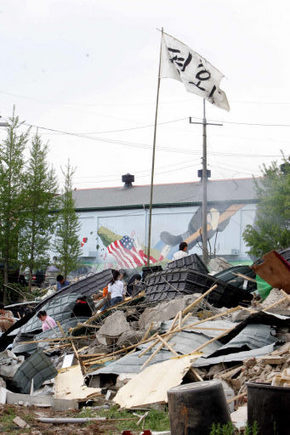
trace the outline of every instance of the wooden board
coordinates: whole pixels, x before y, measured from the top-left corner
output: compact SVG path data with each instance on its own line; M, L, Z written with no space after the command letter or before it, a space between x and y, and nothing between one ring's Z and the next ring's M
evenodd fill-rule
M123 408L130 408L155 403L163 403L167 402L167 391L171 388L180 385L184 376L189 370L193 360L198 357L189 356L181 358L175 358L164 361L160 363L151 365L137 375L119 390L113 401L118 404Z
M80 366L76 365L65 369L61 369L55 379L55 398L70 399L82 400L94 395L101 395L101 388L91 388L86 386L84 382L84 378L82 374Z

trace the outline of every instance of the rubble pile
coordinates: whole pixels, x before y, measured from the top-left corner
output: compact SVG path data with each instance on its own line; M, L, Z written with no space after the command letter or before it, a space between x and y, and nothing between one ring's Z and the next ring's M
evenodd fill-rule
M236 395L246 395L247 393L246 382L252 382L265 383L274 386L286 386L290 387L290 373L289 369L290 365L290 341L276 350L263 357L257 358L254 357L246 359L241 366L235 368L230 370L226 370L225 373L221 372L214 375L214 379L220 379L227 382L227 383L234 391Z
M195 257L182 262L178 268L170 266L164 271L158 271L147 275L138 285L138 294L126 297L123 302L102 310L102 292L112 277L112 271L108 270L77 280L67 287L46 297L37 304L0 337L0 393L1 403L44 404L55 409L77 409L81 403L98 400L107 400L127 409L167 404L167 390L181 384L211 380L221 380L230 409L234 411L247 397L247 382L257 382L285 388L290 388L290 296L283 289L275 288L264 301L252 294L247 286L249 281L253 286L253 280L230 266L228 274L233 276L228 282L207 273L200 260ZM92 311L92 317L77 317L72 313L75 302L79 296L86 296L86 300ZM56 327L43 332L37 314L41 310L45 310L56 322ZM222 273L228 271L226 263L222 260L213 262L213 267L224 268Z

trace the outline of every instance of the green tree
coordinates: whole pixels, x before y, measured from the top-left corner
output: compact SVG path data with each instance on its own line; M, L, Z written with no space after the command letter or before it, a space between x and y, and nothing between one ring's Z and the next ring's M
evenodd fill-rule
M29 287L31 290L31 279L33 269L43 268L49 261L49 253L51 235L54 231L54 227L57 217L55 212L57 201L57 185L56 176L54 170L49 167L47 160L48 146L42 143L40 136L36 133L32 140L30 152L30 158L27 167L24 179L24 201L25 205L24 222L22 229L19 235L19 256L23 265L29 268Z
M257 196L259 201L257 207L256 217L254 225L247 225L243 235L245 242L250 248L249 253L256 257L260 257L267 252L274 249L282 249L290 246L290 158L283 155L283 163L279 166L277 162L272 162L268 168L263 164L262 171L262 177L255 180Z
M54 249L57 255L58 265L64 276L66 278L69 273L77 268L79 264L79 258L81 254L81 248L79 238L80 225L78 219L78 217L75 211L75 206L72 194L72 178L75 170L71 167L69 161L64 172L62 171L65 178L64 188L60 200L60 208L58 216L58 220L56 229L54 245Z
M23 198L24 150L28 139L29 129L24 132L20 132L23 123L20 122L14 111L12 116L9 120L9 125L7 128L7 137L0 145L0 244L4 266L4 302L7 303L7 290L5 286L8 284L8 271L11 264L15 264L18 254L17 250L19 231L23 223Z

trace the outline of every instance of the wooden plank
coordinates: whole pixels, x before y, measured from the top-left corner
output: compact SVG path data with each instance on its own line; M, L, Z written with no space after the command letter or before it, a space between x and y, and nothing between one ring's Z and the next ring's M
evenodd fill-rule
M166 347L176 356L179 356L179 354L170 346L168 342L161 337L162 336L157 335L158 338L164 345Z
M92 388L85 386L84 379L82 374L80 365L76 365L65 369L61 369L55 379L55 398L72 399L80 400L85 399L92 395L92 394L101 396L101 388Z
M163 403L167 402L167 390L180 384L184 376L190 368L191 365L194 358L192 356L181 359L175 358L147 367L145 370L138 374L119 390L113 401L118 404L123 408L131 408L156 403Z
M183 310L182 314L183 316L192 311L192 307L193 308L197 305L209 294L214 290L217 288L217 284L214 284L211 288L204 293L191 304Z
M189 329L194 327L195 326L203 323L232 313L243 308L239 306L233 308L231 308L223 312L217 314L208 318L194 322L194 323L187 325L181 327L183 328L177 328L174 330L169 332L169 331L161 335L163 338L185 329ZM140 345L143 344L148 343L153 340L154 340L154 344L151 348L155 346L158 342L158 340L156 344L155 337L154 335L148 339L139 342L133 345L128 346L127 348L121 349L112 353L108 354L107 353L107 357L120 354L125 352L136 348ZM93 354L89 355L80 355L80 357L89 359L92 358L96 359L99 355L100 354Z
M46 339L35 340L20 342L17 344L29 344L45 342L54 342L72 340L85 339L89 339L90 337L90 336L86 335L82 336L74 336L62 337ZM93 339L95 337L91 337Z

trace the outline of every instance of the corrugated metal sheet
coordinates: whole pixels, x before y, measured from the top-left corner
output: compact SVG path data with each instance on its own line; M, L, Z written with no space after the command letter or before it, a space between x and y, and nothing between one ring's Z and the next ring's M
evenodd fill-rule
M252 314L243 321L238 324L234 330L233 330L226 336L221 339L221 342L225 344L228 343L236 336L249 324L255 325L260 324L281 327L290 327L290 316L284 316L272 313L262 312L264 311L260 311Z
M38 348L46 348L51 344L48 342L36 343L32 343L26 344L25 341L36 340L40 340L48 338L55 338L62 337L62 333L58 327L42 332L36 335L23 333L18 335L17 340L13 345L12 349L15 354L28 353L32 353ZM66 332L71 328L75 327L79 322L81 323L87 320L87 317L83 318L79 317L80 318L69 318L63 321L62 322L62 329ZM20 342L25 342L22 344L17 344ZM39 323L41 323L38 318Z
M243 330L230 341L215 352L212 356L216 356L240 351L260 348L274 343L278 340L274 335L275 331L270 325L258 324L251 324L246 326Z
M147 347L152 343L140 345L140 350L132 354L129 354L113 362L107 366L99 369L89 374L91 376L102 374L116 374L118 375L122 373L139 373L142 366L147 359L151 356L155 349L153 351L149 351L143 356L139 358L138 355ZM176 334L169 343L177 353L185 355L190 353L197 347L209 340L209 337L199 333L187 332L182 331L182 332ZM173 355L169 350L162 349L153 359L149 364L150 365L155 364L173 357ZM204 354L209 354L218 349L222 345L217 341L204 348Z
M205 328L203 329L198 329L192 328L188 329L184 329L185 332L195 332L199 334L203 334L209 338L212 338L218 336L227 330L233 328L238 324L225 320L214 320L212 321L208 321L196 326L199 328ZM164 322L161 326L161 330L163 334L168 331L171 325L172 321L171 320ZM188 319L185 325L189 325L200 320L193 316L192 318Z
M56 321L63 321L70 318L77 296L90 296L107 285L111 278L111 269L108 270L95 274L89 276L74 283L59 291L42 302L36 307L36 313L40 310L44 310ZM21 327L21 333L27 333L41 329L41 323L35 314L25 325Z
M194 367L205 367L221 363L233 362L235 361L237 362L245 360L246 358L266 356L273 351L275 347L275 343L255 349L247 351L242 352L238 352L220 356L206 358L202 357L195 361L192 365Z

